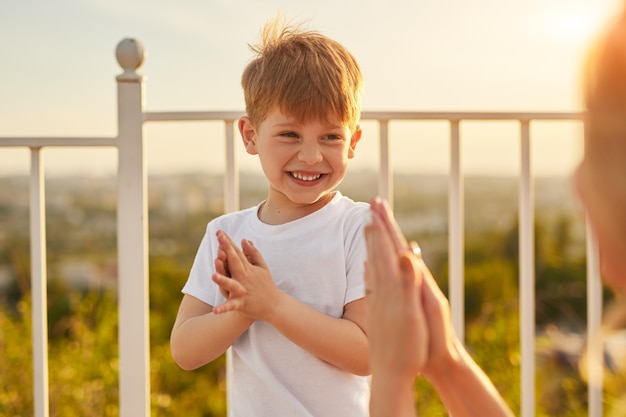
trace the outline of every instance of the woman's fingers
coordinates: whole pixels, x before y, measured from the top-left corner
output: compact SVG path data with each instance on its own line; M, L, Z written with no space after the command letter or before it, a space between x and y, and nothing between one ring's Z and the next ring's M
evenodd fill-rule
M415 352L413 352L413 364L419 372L426 362L429 354L429 341L430 337L429 332L428 319L425 313L422 303L422 298L423 272L421 262L409 253L405 253L398 258L403 293L402 306L405 312L410 319L407 320L406 329L407 334L411 335L415 345Z
M379 198L375 198L370 204L371 210L379 215L383 225L391 239L391 243L397 254L403 253L408 247L407 241L395 219L391 210L387 202Z
M369 225L365 227L365 235L368 255L367 260L367 271L369 284L373 286L377 285L377 281L389 279L396 274L390 274L390 270L396 270L397 266L395 263L397 256L389 235L378 212L372 212L372 221Z

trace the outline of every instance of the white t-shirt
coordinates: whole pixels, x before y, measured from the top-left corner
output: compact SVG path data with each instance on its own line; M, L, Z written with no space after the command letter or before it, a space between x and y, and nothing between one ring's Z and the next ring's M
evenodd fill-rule
M182 291L214 306L224 301L217 286L211 279L218 247L215 234L218 229L224 230L238 246L243 238L251 240L262 255L277 286L283 291L304 303L332 317L342 317L344 307L347 303L364 297L364 263L366 259L366 250L363 228L369 220L369 204L353 201L336 191L332 201L316 212L286 224L270 225L261 222L257 216L258 206L219 217L209 223L190 272L189 278ZM368 415L369 391L369 378L350 374L322 361L289 340L266 322L257 321L233 343L227 363L229 417L273 417L296 416L319 417L362 417Z

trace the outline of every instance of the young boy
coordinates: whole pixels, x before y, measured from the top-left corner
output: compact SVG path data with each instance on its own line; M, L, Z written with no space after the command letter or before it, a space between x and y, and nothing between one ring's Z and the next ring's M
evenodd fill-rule
M368 204L354 202L335 189L345 176L348 160L352 158L361 135L359 126L362 77L357 61L342 45L318 33L281 25L278 20L265 26L261 46L251 48L258 55L245 69L242 79L247 115L239 120L238 125L247 153L258 156L269 183L269 195L258 206L219 217L209 223L183 291L184 295L171 336L171 348L174 359L183 369L195 369L215 359L231 347L228 363L228 398L229 416L330 416L367 416L369 396L369 350L364 317L364 267L366 252L363 230L368 218Z

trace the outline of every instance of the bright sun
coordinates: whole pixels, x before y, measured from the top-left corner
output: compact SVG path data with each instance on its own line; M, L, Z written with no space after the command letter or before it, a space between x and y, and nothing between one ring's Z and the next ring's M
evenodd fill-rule
M593 2L583 4L579 3L573 3L566 6L567 7L552 8L545 14L542 24L547 31L549 36L556 38L562 38L569 42L586 43L590 42L600 32L614 12L614 7L601 7Z

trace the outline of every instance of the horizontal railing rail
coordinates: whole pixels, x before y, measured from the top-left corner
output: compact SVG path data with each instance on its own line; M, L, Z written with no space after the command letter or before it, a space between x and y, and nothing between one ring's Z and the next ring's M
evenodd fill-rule
M33 345L35 417L48 416L46 263L44 166L41 151L44 147L116 147L118 151L118 270L120 369L120 416L147 417L150 409L147 280L147 198L143 124L150 122L218 121L224 123L226 144L224 186L225 212L239 210L239 180L235 146L234 123L244 112L237 111L146 111L143 107L143 77L134 72L143 63L143 47L135 40L125 39L117 47L117 58L124 71L118 78L118 135L114 137L0 137L0 147L22 147L31 149L30 190L30 225L33 307ZM377 122L379 130L379 145L378 194L393 203L393 170L390 154L389 122L405 120L416 121L439 120L449 124L450 154L448 216L449 294L454 328L462 339L464 327L464 192L460 145L461 134L460 123L464 121L511 121L519 124L520 145L519 200L519 287L521 358L521 416L528 417L535 415L535 326L534 215L533 182L530 147L531 141L530 124L535 121L581 121L583 114L575 112L425 112L403 111L363 111L362 120ZM602 291L598 275L597 251L593 239L589 238L587 248L588 332L599 328L602 306ZM589 416L602 416L602 375L590 371Z

